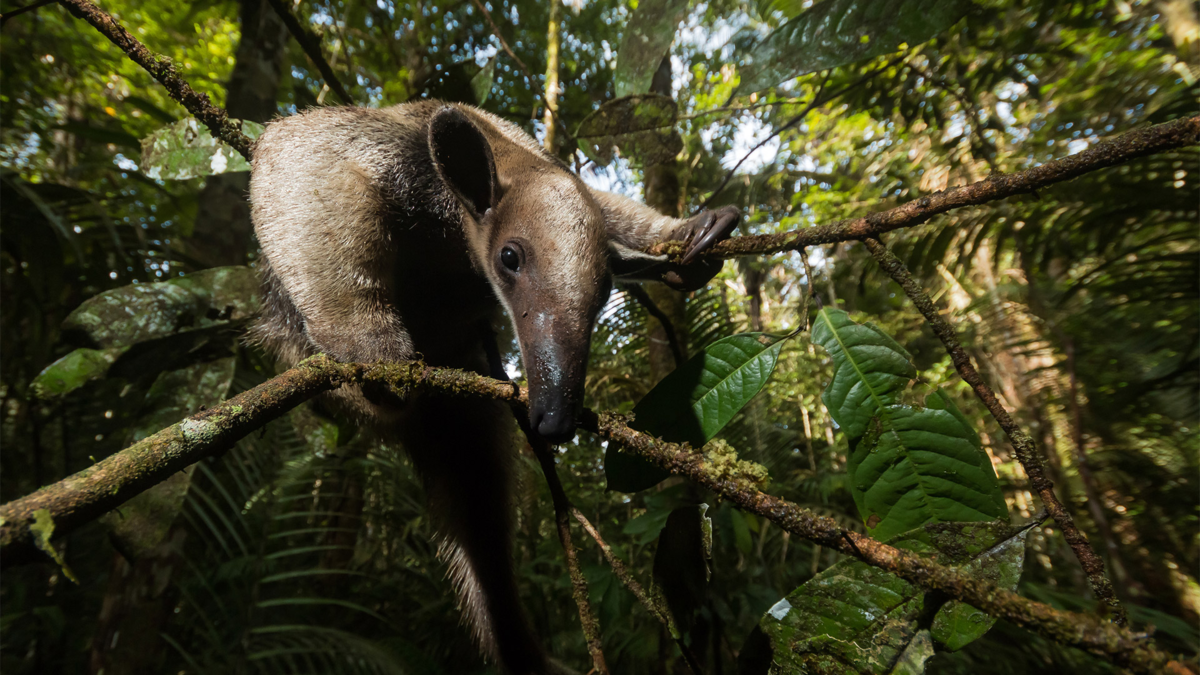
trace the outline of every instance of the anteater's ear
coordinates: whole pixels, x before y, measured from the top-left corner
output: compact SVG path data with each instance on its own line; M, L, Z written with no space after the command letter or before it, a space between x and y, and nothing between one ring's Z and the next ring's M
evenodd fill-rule
M439 175L478 221L487 210L493 207L498 199L498 185L493 156L489 143L479 130L462 111L454 107L448 106L438 111L430 121L428 139L432 160Z

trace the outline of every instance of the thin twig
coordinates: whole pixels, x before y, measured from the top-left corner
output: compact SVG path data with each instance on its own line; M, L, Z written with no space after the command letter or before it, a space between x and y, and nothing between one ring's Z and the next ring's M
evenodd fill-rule
M610 567L616 575L635 597L642 606L668 630L672 629L673 623L669 613L669 609L656 603L629 571L622 560L618 558L598 531L578 509L572 508L571 513L597 544ZM687 644L680 639L675 640L689 667L695 675L701 675L702 671L698 660Z
M406 395L415 389L505 401L520 411L527 411L528 395L519 385L457 370L431 367L419 361L369 364L343 364L319 354L265 383L157 433L76 474L0 507L0 563L15 564L19 552L36 552L34 525L52 522L55 536L69 534L190 464L228 449L234 442L318 393L346 384L378 383ZM685 476L745 511L756 514L805 539L855 556L871 565L891 572L925 589L940 590L995 617L1001 617L1063 644L1079 647L1141 674L1161 671L1172 658L1140 635L1089 614L1066 612L1020 596L988 582L854 532L846 534L835 520L817 515L793 503L759 491L756 484L709 465L703 456L687 446L665 442L627 427L627 416L614 413L598 414L585 408L580 414L580 427L651 461L675 475Z
M1094 593L1111 615L1114 623L1123 626L1127 624L1127 616L1105 572L1104 562L1075 524L1071 515L1055 495L1052 481L1046 476L1038 448L1032 438L1017 424L979 373L958 340L955 330L941 315L929 296L916 281L901 260L876 238L868 238L863 241L880 266L906 293L942 342L960 376L968 383L1008 437L1017 458L1047 510L1054 519L1084 570Z
M269 4L280 17L309 59L316 67L321 74L326 84L338 97L345 105L353 105L354 101L347 92L322 53L321 44L321 39L300 23L283 0L268 0Z
M532 430L528 416L520 405L513 405L512 409L513 415L539 462L552 496L556 525L564 552L572 585L572 593L578 609L584 634L593 663L593 672L607 674L607 668L601 645L600 627L590 603L586 580L579 565L577 554L571 538L569 523L569 512L574 511L558 477L551 447ZM504 381L510 381L502 363L495 332L489 324L485 322L479 325L480 333L492 378Z
M600 627L590 604L586 579L583 574L570 533L570 513L574 510L565 493L557 473L552 447L530 430L527 416L517 415L522 422L521 426L538 460L551 493L557 529L566 560L574 598L577 605L584 634L592 660L595 673L607 675L608 670L601 645Z
M801 249L799 251L808 286L802 302L803 302L798 329L803 330L807 328L811 301L816 297L813 273L807 253L807 249Z
M251 159L252 141L240 131L240 125L230 118L224 109L214 105L206 94L196 92L177 74L175 64L168 58L155 54L149 50L108 14L88 0L58 0L73 15L88 22L129 56L129 58L146 70L165 87L169 95L209 128L213 136L223 141L235 149L247 160Z
M973 184L953 188L913 200L896 207L864 216L779 234L734 237L718 243L700 255L724 259L748 255L761 255L801 249L809 246L857 240L924 223L934 216L962 207L977 205L1035 191L1098 170L1157 153L1193 146L1200 142L1200 116L1192 116L1131 131L1115 138L1095 145L1079 153L1012 174L997 174ZM654 255L669 255L674 260L680 260L686 250L687 242L673 241L653 245L646 251Z
M812 98L801 112L783 125L777 128L765 138L747 151L737 163L729 169L722 180L701 205L700 211L704 210L721 192L733 177L737 170L755 152L767 143L787 130L797 125L806 118L809 113L819 104L823 103L822 94L830 76L830 71L827 71Z
M574 146L576 143L574 138L557 112L557 106L552 106L549 100L539 87L536 80L529 69L510 47L490 13L480 0L472 0L473 5L482 13L505 52L512 58L528 80L531 87L550 112L568 144Z
M784 99L782 100L772 101L754 104L747 106L724 106L698 111L684 115L680 115L677 119L683 120L696 118L724 112L745 112L768 107L772 107L784 105L796 105L804 102L800 99Z
M706 208L726 186L738 168L755 152L771 140L791 128L801 123L815 107L830 102L869 81L877 75L893 66L905 57L901 56L890 61L886 64L868 73L837 91L827 96L822 95L831 73L827 71L812 100L801 112L786 123L776 129L766 138L757 144L747 152L743 156L726 174L722 181L701 206L700 210Z
M43 6L56 2L58 0L37 0L37 1L25 6L17 8L6 13L0 15L0 28L9 20L14 17L37 9Z
M982 118L974 102L970 100L955 86L931 72L915 66L911 66L919 74L938 86L944 91L948 92L958 101L964 112L971 116L971 133L976 136L982 146L988 153L984 158L993 172L997 170L996 158L997 148L983 133L983 127Z

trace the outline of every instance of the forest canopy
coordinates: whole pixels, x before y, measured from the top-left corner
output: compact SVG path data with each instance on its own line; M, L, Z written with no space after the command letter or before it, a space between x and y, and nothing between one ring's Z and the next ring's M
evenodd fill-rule
M494 379L425 363L347 364L322 356L282 369L246 332L262 308L261 257L246 196L255 141L270 121L327 105L378 108L426 99L471 104L518 126L590 187L632 197L673 218L736 207L738 232L699 256L725 265L703 289L681 294L660 283L615 284L594 326L579 434L557 447L520 433L513 564L531 627L561 672L846 674L1200 673L1200 244L1199 240L1200 10L1185 0L772 0L689 2L678 0L193 0L0 0L0 588L0 671L18 673L494 673L462 623L419 475L403 448L314 403L319 393L354 384L504 401L519 418L529 405L516 335L497 323ZM677 262L687 245L669 241L641 253Z

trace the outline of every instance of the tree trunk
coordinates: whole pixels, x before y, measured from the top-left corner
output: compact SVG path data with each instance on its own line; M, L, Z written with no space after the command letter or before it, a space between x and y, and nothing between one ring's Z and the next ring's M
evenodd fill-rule
M288 32L282 21L264 0L240 0L240 10L242 31L235 63L227 90L226 108L230 117L264 123L277 114L277 92L287 53ZM247 195L249 176L244 172L209 177L200 195L197 215L192 235L184 241L184 251L203 267L245 264L254 248Z

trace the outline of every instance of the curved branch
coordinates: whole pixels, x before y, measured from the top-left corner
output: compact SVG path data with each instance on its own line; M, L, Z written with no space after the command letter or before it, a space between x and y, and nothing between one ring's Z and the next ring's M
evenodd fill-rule
M1111 582L1106 575L1104 562L1075 524L1073 518L1054 493L1053 484L1046 475L1034 440L1017 424L973 365L969 356L959 342L954 328L939 313L931 298L913 278L904 264L879 239L870 238L863 240L881 268L901 287L924 317L943 344L960 376L968 383L1008 437L1017 458L1046 509L1058 525L1085 572L1094 593L1112 615L1114 623L1124 626L1127 622L1127 615L1116 595Z
M248 162L251 158L252 141L241 132L239 124L230 118L224 109L214 105L206 94L196 92L177 74L175 64L168 58L155 54L149 50L108 14L88 0L58 0L75 17L86 21L98 30L166 88L170 96L185 107L191 114L207 126L213 135L237 150Z
M66 534L95 519L190 464L228 449L234 442L311 397L344 384L379 383L404 393L415 387L453 395L483 397L506 401L520 411L528 406L527 395L517 383L505 382L458 370L433 368L419 361L367 365L338 363L320 354L265 383L201 413L192 416L76 474L25 497L0 506L0 558L9 563L36 548L34 524L52 521L54 534ZM1172 659L1138 634L1090 615L1061 611L843 528L831 518L819 516L791 502L759 491L754 483L707 465L704 456L687 446L665 442L629 428L623 415L582 411L581 427L652 461L676 475L685 476L742 509L768 519L792 533L891 572L923 588L942 591L996 617L1002 617L1059 642L1082 648L1138 673L1161 672Z
M716 244L702 255L723 259L752 255L762 255L802 249L808 246L858 240L895 230L922 224L934 216L958 208L986 203L1025 193L1033 193L1042 188L1078 177L1087 173L1153 154L1200 144L1200 114L1132 131L1071 156L1049 162L1018 173L995 175L970 185L953 188L911 201L891 209L833 223L779 234L735 237ZM684 242L673 241L658 244L647 250L654 255L668 255L677 261L682 259L686 246Z
M303 26L282 0L268 0L269 4L281 19L307 56L321 74L325 82L345 105L353 105L354 101L347 92L322 53L320 38Z
M338 363L320 354L258 386L154 434L80 472L28 495L0 506L0 559L6 564L19 561L35 553L36 543L32 527L41 511L53 521L55 535L66 534L112 510L186 466L228 450L238 440L318 394L349 383L377 382L401 391L420 385L453 394L483 396L525 405L524 394L517 385L449 369L433 369L420 362L368 365Z

